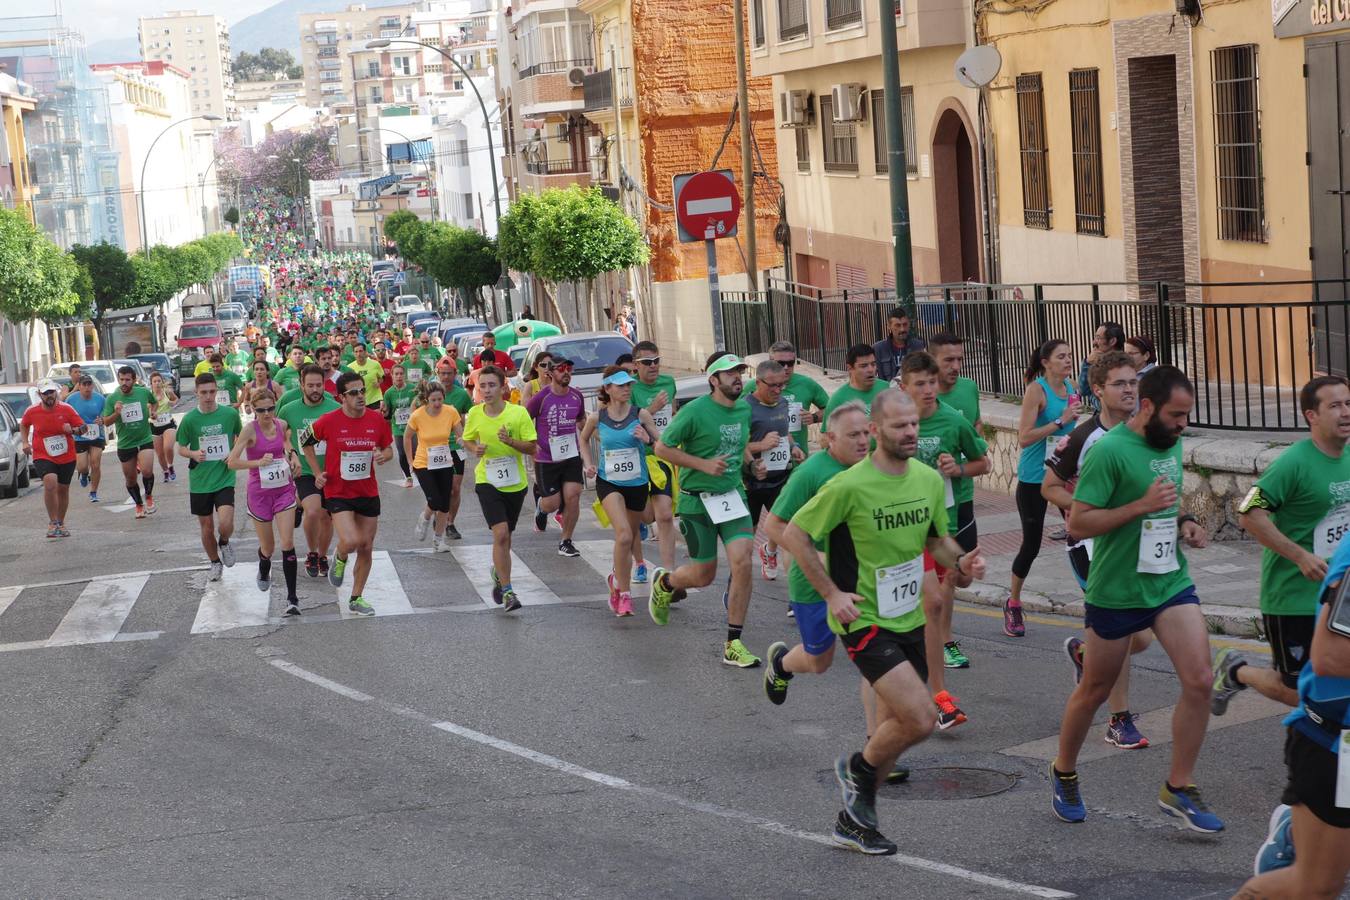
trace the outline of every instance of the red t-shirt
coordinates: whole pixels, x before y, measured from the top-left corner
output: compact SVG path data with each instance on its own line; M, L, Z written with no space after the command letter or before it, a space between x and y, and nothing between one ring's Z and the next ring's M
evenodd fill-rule
M477 369L489 364L498 366L509 373L515 371L515 366L509 355L503 351L495 349L491 351L484 350L474 358L472 368Z
M392 381L390 373L395 364L392 359L387 358L378 360L385 371L380 383L380 387L382 391L387 391L392 385Z
M21 419L21 431L26 435L31 427L33 431L31 442L34 458L49 461L56 464L75 462L74 434L66 433L65 425L69 425L72 432L77 433L83 430L85 424L74 408L63 402L58 402L50 411L40 402L27 409Z
M378 497L380 492L375 473L374 451L391 446L393 437L389 423L380 413L367 409L361 418L352 418L340 409L325 414L313 423L312 432L316 440L327 441L324 470L326 478L324 496L339 498Z

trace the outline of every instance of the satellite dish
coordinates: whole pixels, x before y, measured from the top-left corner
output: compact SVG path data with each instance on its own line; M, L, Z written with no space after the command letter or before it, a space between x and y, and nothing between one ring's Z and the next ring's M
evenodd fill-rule
M977 45L966 50L957 59L955 65L955 77L957 81L968 88L979 89L993 81L1000 71L1002 62L1001 55L994 45Z

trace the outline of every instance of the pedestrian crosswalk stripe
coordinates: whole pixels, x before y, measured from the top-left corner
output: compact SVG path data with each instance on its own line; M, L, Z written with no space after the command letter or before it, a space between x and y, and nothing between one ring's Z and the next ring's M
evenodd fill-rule
M614 542L609 540L581 540L574 541L574 545L581 554L583 560L600 576L602 584L612 570Z
M0 614L3 614L19 595L24 590L22 586L0 588Z
M379 550L372 553L371 569L366 583L368 599L377 616L386 616L412 614L414 610L401 582L388 551ZM356 559L353 553L348 560L344 580L337 590L339 612L343 619L357 617L349 609Z
M246 565L237 565L223 569L222 581L207 583L190 633L195 634L225 631L235 628L267 625L271 595L258 591L256 584L256 568ZM276 575L278 567L274 566L273 571Z
M451 552L464 571L485 606L489 608L497 608L491 597L491 582L489 571L492 566L492 545L454 546ZM534 574L516 554L512 552L512 586L524 606L559 604L563 602L539 577Z
M114 640L148 580L148 574L132 578L113 581L93 581L86 586L47 642L46 646L64 646L73 644L106 643Z

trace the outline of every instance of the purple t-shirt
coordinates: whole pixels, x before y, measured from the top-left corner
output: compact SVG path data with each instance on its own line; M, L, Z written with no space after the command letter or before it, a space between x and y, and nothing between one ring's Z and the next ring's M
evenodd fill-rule
M578 420L585 415L585 406L583 396L577 389L569 387L565 394L559 396L549 387L545 387L529 399L526 410L535 422L538 439L537 461L543 463L553 463L551 440L557 436L578 434L579 429Z

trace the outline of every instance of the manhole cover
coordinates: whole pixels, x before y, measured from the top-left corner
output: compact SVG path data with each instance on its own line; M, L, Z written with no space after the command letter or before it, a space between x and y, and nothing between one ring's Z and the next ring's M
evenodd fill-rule
M882 798L912 801L937 801L985 798L1008 791L1016 785L1019 778L1018 774L984 768L966 767L918 767L912 769L909 780L899 785L883 785L878 793ZM819 778L833 787L836 783L833 770L825 770Z

